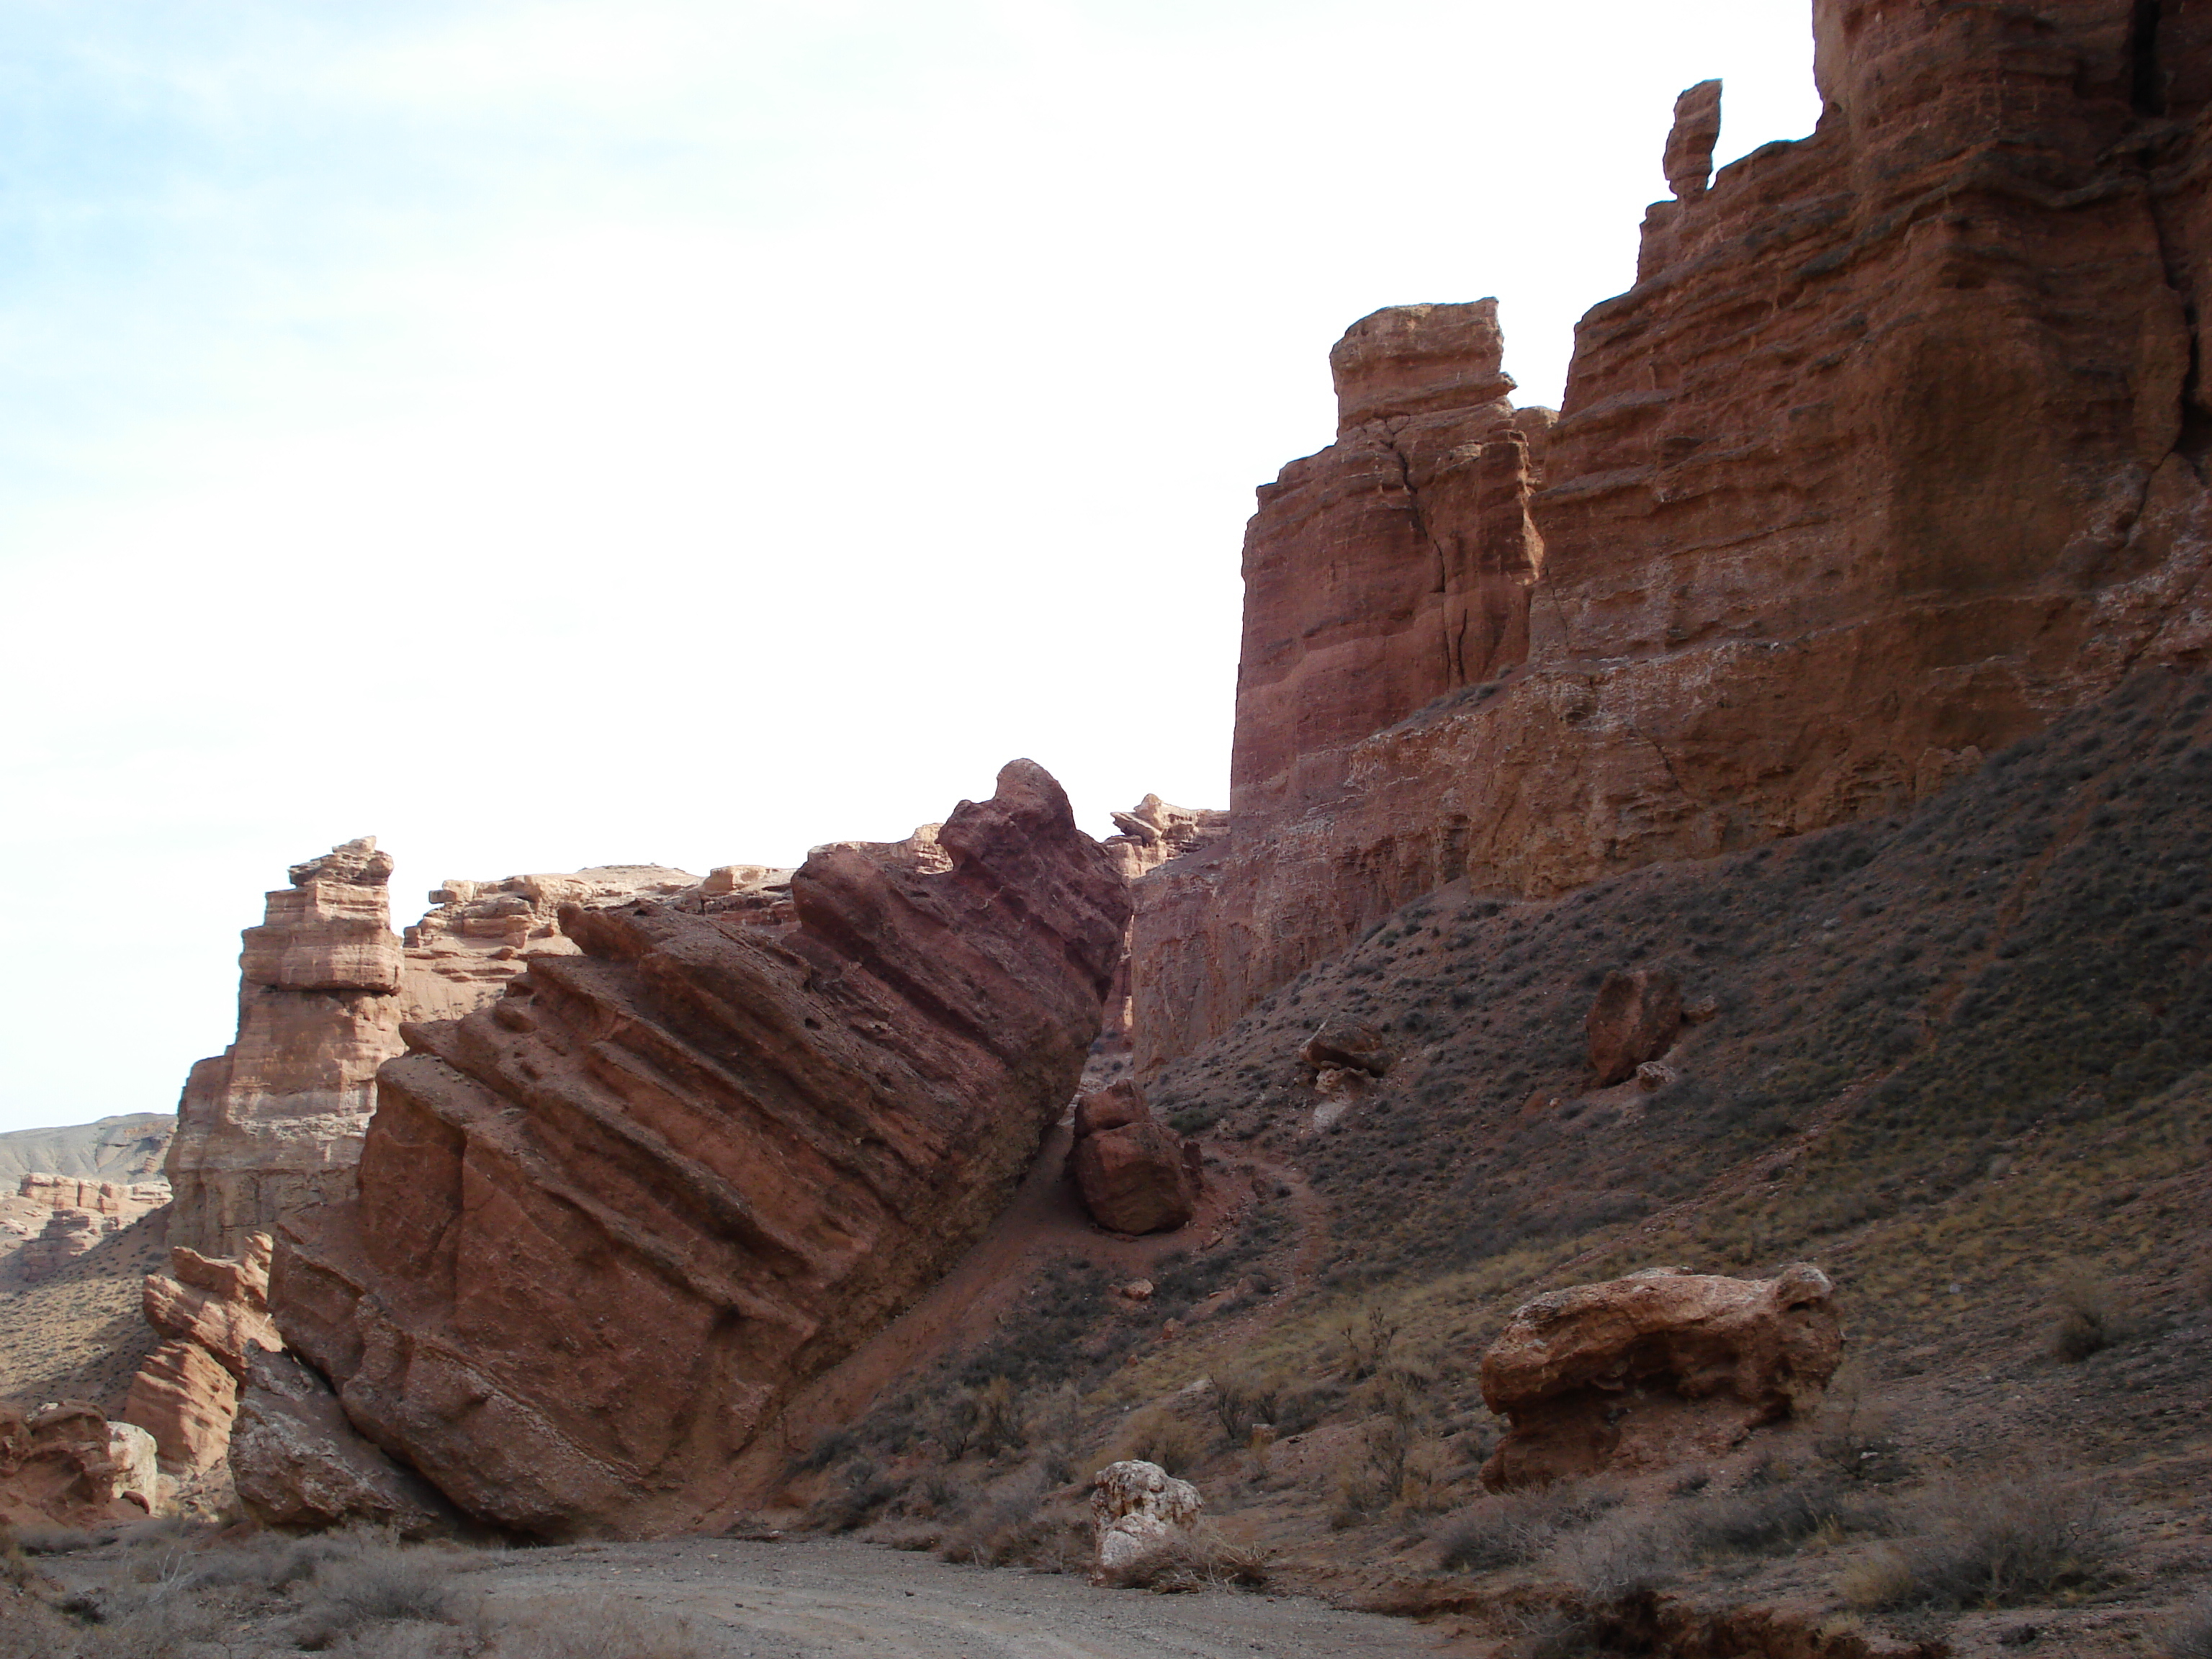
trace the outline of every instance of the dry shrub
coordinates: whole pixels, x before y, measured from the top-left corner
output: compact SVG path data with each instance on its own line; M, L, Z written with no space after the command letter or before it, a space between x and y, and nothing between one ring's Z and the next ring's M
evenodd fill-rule
M465 1659L471 1648L463 1632L446 1624L410 1620L368 1626L348 1634L331 1651L335 1659Z
M1451 1517L1431 1534L1441 1551L1440 1566L1448 1571L1484 1571L1533 1562L1544 1555L1568 1532L1591 1523L1621 1503L1620 1492L1607 1485L1577 1487L1565 1486L1486 1496Z
M1047 1500L1040 1488L1031 1486L977 1503L945 1533L937 1549L941 1559L995 1567L1022 1565L1039 1571L1066 1573L1086 1570L1092 1553L1091 1528L1086 1510L1073 1503Z
M708 1659L714 1650L696 1634L687 1620L653 1613L608 1595L545 1597L495 1616L491 1659Z
M2095 1489L2048 1475L2000 1475L1959 1482L1932 1493L1910 1518L1911 1534L1882 1548L1844 1575L1845 1599L1863 1608L1990 1607L2043 1600L2066 1590L2093 1586L2105 1577L2117 1542L2110 1513Z
M875 1465L864 1460L848 1466L827 1492L807 1508L805 1523L809 1528L839 1533L853 1531L902 1494L902 1486L882 1476Z
M1232 1446L1249 1445L1255 1431L1264 1425L1273 1431L1285 1381L1279 1372L1241 1368L1215 1377L1212 1401L1214 1413L1225 1441Z
M35 1571L26 1559L23 1545L14 1528L3 1519L0 1519L0 1577L19 1589L27 1586L35 1576Z
M1160 1594L1182 1593L1206 1589L1263 1589L1272 1578L1272 1553L1262 1547L1233 1544L1203 1532L1196 1536L1172 1540L1102 1575L1103 1582L1115 1588L1144 1589Z
M2212 1659L2212 1595L2203 1596L2171 1618L2160 1632L2164 1659Z
M1847 1510L1838 1491L1823 1482L1769 1487L1704 1499L1689 1514L1686 1525L1691 1546L1704 1551L1755 1554L1791 1549L1825 1528L1839 1529L1847 1522Z
M459 1565L454 1555L442 1549L377 1542L361 1545L355 1553L324 1561L316 1567L305 1613L325 1642L365 1626L384 1622L441 1623L453 1611L456 1597L453 1581Z
M1133 1459L1153 1462L1172 1475L1182 1475L1198 1464L1206 1451L1197 1430L1168 1407L1154 1405L1134 1414L1125 1427L1113 1462Z
M1525 1618L1505 1650L1507 1659L1589 1659L1603 1652L1595 1622L1587 1613L1553 1609Z
M1619 1514L1565 1537L1552 1553L1548 1562L1566 1577L1588 1604L1612 1602L1656 1589L1677 1576L1683 1564L1684 1547L1679 1528L1671 1516L1647 1519Z
M23 1553L31 1555L47 1555L70 1553L94 1547L98 1541L93 1534L82 1528L50 1525L28 1525L15 1529L15 1537ZM0 1522L0 1533L4 1531L5 1522Z
M2075 1363L2125 1340L2128 1322L2125 1299L2109 1279L2092 1265L2076 1261L2063 1267L2052 1282L2057 1322L2052 1338L2053 1351L2062 1359Z

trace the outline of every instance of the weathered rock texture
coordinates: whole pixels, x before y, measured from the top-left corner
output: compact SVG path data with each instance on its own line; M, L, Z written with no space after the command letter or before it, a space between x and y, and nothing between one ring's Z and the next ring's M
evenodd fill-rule
M1126 1460L1108 1464L1094 1477L1091 1504L1093 1519L1097 1568L1104 1573L1124 1568L1170 1544L1190 1538L1204 1509L1202 1498L1194 1485L1168 1474L1159 1465L1142 1460Z
M183 1093L167 1167L175 1195L171 1240L213 1255L235 1255L249 1236L291 1210L344 1192L374 1101L374 1069L397 1050L402 943L390 930L386 888L392 861L364 837L290 870L292 886L269 894L265 922L244 933L237 1040L222 1055L195 1064Z
M1905 805L2147 663L2201 661L2212 636L2204 465L2212 425L2197 366L2212 258L2206 25L2190 9L2094 0L2000 8L1819 0L1817 76L1826 109L1812 137L1766 146L1710 176L1718 88L1685 94L1664 157L1675 196L1649 212L1637 286L1583 319L1561 415L1510 410L1491 305L1395 307L1357 324L1332 354L1341 410L1338 441L1264 489L1249 532L1229 842L1140 883L1134 972L1139 1070L1196 1045L1390 908L1447 881L1540 897L1649 861L1710 854Z
M1840 1359L1841 1334L1829 1280L1818 1269L1800 1264L1768 1280L1746 1280L1663 1268L1548 1293L1522 1307L1482 1358L1480 1377L1486 1403L1510 1423L1483 1473L1493 1487L1544 1483L1613 1468L1646 1468L1726 1450L1755 1427L1790 1416L1817 1401Z
M1077 1105L1066 1168L1089 1212L1099 1224L1115 1231L1137 1235L1175 1230L1188 1223L1195 1209L1201 1168L1195 1147L1152 1115L1136 1085L1126 1081L1085 1097Z
M149 1274L143 1280L142 1312L164 1341L141 1367L131 1386L123 1418L152 1434L163 1467L186 1474L221 1463L227 1451L240 1389L258 1354L283 1348L266 1301L271 1243L268 1234L255 1234L239 1259L210 1258L182 1245L171 1248L171 1275Z
M732 1462L804 1381L842 1357L937 1278L994 1215L1073 1090L1115 966L1128 910L1124 883L1104 851L1077 830L1064 793L1041 768L1013 762L988 803L963 803L927 843L817 848L788 884L789 921L743 891L560 914L581 956L534 957L499 1001L459 1021L409 1026L410 1054L386 1066L355 1199L302 1213L280 1232L270 1303L286 1340L332 1381L349 1421L477 1517L534 1534L648 1534L699 1527L732 1502Z
M1604 1087L1636 1075L1645 1064L1656 1061L1672 1045L1685 1019L1679 982L1672 974L1658 970L1638 969L1610 972L1603 981L1585 1022L1590 1066L1595 1084Z
M389 1528L411 1538L444 1530L458 1517L440 1494L413 1472L396 1463L356 1431L325 1381L288 1354L264 1354L253 1358L228 1441L228 1459L238 1500L247 1514L265 1525L289 1528L324 1528L353 1522Z
M374 1098L376 1068L404 1050L400 1028L408 1020L453 1018L494 1000L535 954L576 952L557 927L560 906L619 903L642 891L672 892L691 887L694 877L660 866L610 866L565 875L518 876L496 882L450 881L430 895L434 908L402 939L391 933L387 888L392 861L365 836L290 870L292 886L268 894L265 922L244 933L237 1041L222 1055L196 1064L185 1089L166 1164L176 1193L171 1239L212 1255L238 1255L250 1237L300 1209L349 1194Z
M112 1520L143 1519L159 1506L153 1443L142 1429L108 1422L96 1407L80 1401L60 1401L28 1412L0 1403L0 1522L87 1526Z

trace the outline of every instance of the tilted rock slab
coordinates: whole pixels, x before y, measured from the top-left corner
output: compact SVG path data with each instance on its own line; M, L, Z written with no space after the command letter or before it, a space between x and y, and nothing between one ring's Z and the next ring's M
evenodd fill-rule
M434 908L402 938L392 932L388 887L393 860L364 836L289 869L290 886L266 894L264 921L243 932L237 1037L223 1054L197 1062L186 1080L165 1164L174 1194L168 1239L213 1256L239 1256L252 1237L297 1212L352 1191L353 1171L374 1103L377 1068L405 1050L401 1027L409 1020L457 1018L497 998L532 955L575 951L556 924L561 906L617 903L643 891L670 894L695 885L694 877L664 866L612 866L563 875L524 875L494 882L450 880L430 895Z
M1494 1487L1540 1484L1615 1468L1648 1468L1725 1450L1756 1427L1802 1412L1818 1401L1840 1359L1841 1335L1831 1283L1817 1268L1801 1263L1770 1279L1748 1280L1665 1267L1547 1293L1522 1307L1482 1358L1480 1380L1486 1404L1511 1424L1482 1473Z
M837 1361L934 1282L999 1212L1076 1085L1119 952L1128 900L1111 859L1079 830L1060 786L1034 763L1012 762L990 801L959 805L922 860L913 848L819 848L790 881L788 912L651 902L561 917L583 955L535 958L497 1003L455 1022L409 1027L410 1053L385 1066L355 1200L298 1216L279 1237L270 1303L285 1340L331 1379L352 1423L477 1518L538 1536L665 1534L710 1523L733 1504L733 1458L769 1425L798 1385Z
M1703 857L1905 807L2148 664L2199 661L2212 647L2212 495L2199 471L2212 380L2200 373L2212 321L2212 27L2199 9L2102 0L2029 8L1817 0L1815 76L1824 107L1816 131L1710 170L1722 112L1717 84L1685 94L1664 156L1675 197L1650 209L1635 286L1583 318L1559 416L1510 407L1490 304L1396 307L1355 324L1331 354L1341 411L1336 441L1263 488L1249 531L1228 842L1139 881L1132 975L1137 1073L1200 1046L1372 921L1442 884L1543 897L1656 860Z

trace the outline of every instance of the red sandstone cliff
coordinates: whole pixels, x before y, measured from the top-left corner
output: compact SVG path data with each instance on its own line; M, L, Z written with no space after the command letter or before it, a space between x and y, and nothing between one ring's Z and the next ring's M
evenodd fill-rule
M1245 548L1246 604L1228 842L1140 883L1133 970L1139 1068L1192 1048L1389 908L1447 880L1540 896L1648 861L1711 854L1905 805L2147 662L2202 660L2212 633L2200 300L2212 276L2212 211L2206 187L2212 27L2195 9L2093 0L2001 8L1822 0L1814 8L1823 115L1812 137L1765 147L1709 177L1720 111L1715 83L1684 94L1664 159L1675 198L1650 210L1636 287L1583 319L1560 416L1510 410L1490 305L1397 307L1357 324L1332 354L1342 413L1337 441L1263 489Z
M802 1382L836 1361L935 1279L994 1216L1074 1088L1121 951L1128 898L1113 859L1078 830L1060 787L1034 763L1015 762L989 802L961 804L939 832L894 846L818 848L781 892L732 878L725 890L559 915L581 955L536 955L496 1002L456 1021L408 1026L409 1054L386 1064L359 1170L359 1198L301 1212L281 1232L270 1301L285 1340L332 1380L350 1421L477 1516L538 1535L652 1533L700 1527L732 1501L732 1462Z

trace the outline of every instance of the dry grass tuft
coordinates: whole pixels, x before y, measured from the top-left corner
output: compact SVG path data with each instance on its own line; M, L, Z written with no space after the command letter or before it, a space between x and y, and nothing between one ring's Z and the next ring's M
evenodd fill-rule
M1547 1553L1569 1531L1591 1523L1621 1503L1620 1494L1607 1486L1561 1486L1484 1497L1444 1522L1431 1535L1440 1550L1440 1566L1446 1571L1484 1571L1531 1563Z
M537 1599L524 1608L496 1615L492 1624L495 1659L708 1659L714 1650L684 1618L654 1613L607 1595L577 1595Z
M1272 1578L1272 1556L1265 1548L1231 1544L1216 1537L1202 1534L1194 1538L1173 1540L1102 1575L1103 1582L1117 1588L1144 1589L1159 1594L1183 1593L1208 1589L1263 1589Z
M2091 1588L2106 1578L2117 1543L2112 1517L2099 1492L2051 1476L1987 1476L1945 1486L1924 1499L1910 1520L1911 1533L1846 1572L1842 1587L1846 1601L1865 1608L1996 1607L2050 1599L2066 1591Z
M2110 1279L2092 1265L2077 1261L2064 1264L2053 1281L2053 1297L2057 1319L2051 1342L2057 1356L2069 1362L2079 1362L2126 1339L2129 1313L2124 1297Z

